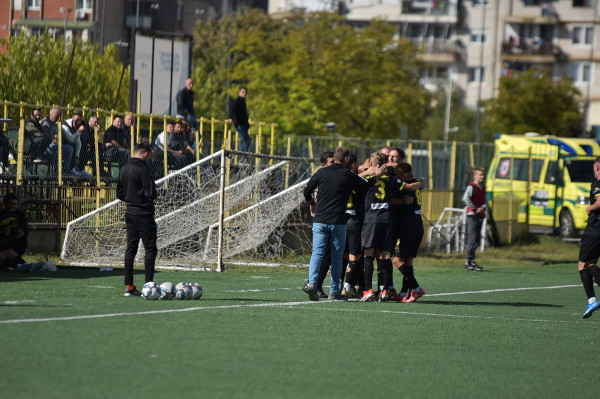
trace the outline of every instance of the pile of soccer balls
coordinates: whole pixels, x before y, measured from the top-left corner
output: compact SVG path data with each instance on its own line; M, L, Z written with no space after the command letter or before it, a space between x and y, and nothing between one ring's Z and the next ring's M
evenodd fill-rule
M196 282L193 283L181 282L176 285L170 282L165 282L159 285L154 282L147 282L142 289L142 297L148 300L164 299L169 300L175 298L180 300L191 299L200 299L203 293L202 287Z

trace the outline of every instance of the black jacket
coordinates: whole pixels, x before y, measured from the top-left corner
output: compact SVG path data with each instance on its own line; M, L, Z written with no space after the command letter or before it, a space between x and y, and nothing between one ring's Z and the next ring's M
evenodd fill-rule
M157 195L156 186L150 175L150 171L147 164L142 160L133 156L126 165L121 168L117 184L117 198L127 203L127 213L137 215L154 215L154 204L153 202Z
M332 224L346 224L347 217L345 213L349 196L354 189L358 192L363 191L368 187L368 182L364 179L353 173L339 164L335 163L332 165L319 169L309 180L303 192L305 199L309 202L312 198L312 194L318 187L315 216L313 222L317 223Z
M230 118L231 118L235 126L242 126L249 127L249 119L247 110L246 101L244 97L237 97L233 102L231 106Z

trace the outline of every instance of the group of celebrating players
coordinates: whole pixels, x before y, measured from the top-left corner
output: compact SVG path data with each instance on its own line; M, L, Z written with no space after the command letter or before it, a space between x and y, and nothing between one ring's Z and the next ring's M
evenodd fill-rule
M303 288L312 301L327 297L331 300L359 299L363 301L381 301L414 302L426 294L415 278L413 264L424 234L421 212L421 191L426 179L414 179L411 165L404 162L405 154L401 148L382 147L361 165L356 156L341 146L334 152L324 152L321 156L322 169L343 167L354 174L360 174L361 180L349 179L345 186L338 189L333 200L331 193L331 181L327 181L327 171L313 175L304 192L306 199L315 198L311 201L311 212L320 223L313 223L313 253L308 283ZM322 240L322 233L314 230L322 228L325 213L341 200L345 201L345 247L343 252L341 272L338 277L334 266L338 255L336 248L336 235L332 233ZM398 293L393 284L393 266L399 269L403 277L402 287ZM329 297L323 292L322 285L330 265L332 282ZM375 260L377 260L377 286L374 291L372 280ZM316 256L318 276L315 282L314 266ZM324 250L314 247L322 245L324 240L327 245ZM321 199L323 190L328 190L325 198ZM339 284L342 280L344 284L339 293ZM344 196L344 189L348 190L348 196ZM312 204L316 199L316 212ZM319 210L321 202L325 203Z

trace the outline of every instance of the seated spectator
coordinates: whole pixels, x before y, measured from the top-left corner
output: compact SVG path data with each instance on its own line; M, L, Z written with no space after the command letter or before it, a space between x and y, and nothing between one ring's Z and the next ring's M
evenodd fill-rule
M20 264L27 263L21 258L25 252L27 248L28 227L26 217L24 213L17 209L18 203L18 199L14 193L10 192L3 197L3 207L0 211L0 268L13 268Z
M57 108L52 108L50 111L48 116L42 120L40 124L44 130L45 134L53 136L53 142L45 149L44 154L51 157L54 161L54 165L58 170L58 128L57 123L60 118L60 110ZM62 168L64 173L69 174L71 170L71 164L73 159L74 151L73 145L68 142L65 142L63 134L62 152L63 162Z
M9 173L10 161L9 161L12 150L12 144L11 142L0 129L0 159L1 167L0 169L1 173Z
M104 143L105 147L104 158L107 162L116 162L121 168L126 162L127 164L130 154L130 143L123 130L123 119L118 115L113 118L113 123L106 131L104 135Z
M175 161L174 165L175 169L180 169L189 164L189 158L188 143L183 131L182 123L178 121L175 124L173 133L172 138L168 144L168 148L170 153L174 156Z
M25 126L24 155L32 157L32 159L40 159L44 152L53 141L53 136L47 130L42 127L40 123L42 112L40 108L36 108L32 110L30 118L26 121Z
M84 121L80 113L74 113L72 118L62 122L62 131L63 143L68 143L74 147L74 159L70 169L71 173L77 176L85 175L86 177L90 177L91 175L83 170L79 170L77 167L82 146L81 141L81 132L78 130L84 125Z
M136 142L135 131L134 116L130 113L129 113L124 116L123 121L123 130L126 136L128 141L131 142L132 138L134 143ZM134 136L132 137L132 131Z
M192 131L190 122L186 120L182 120L182 128L185 139L187 144L186 149L186 155L188 159L188 163L196 162L196 134Z
M97 115L92 115L88 120L80 129L81 133L81 144L82 148L80 153L79 162L76 166L78 169L83 171L88 163L91 163L91 166L96 174L96 153L95 129L99 124ZM101 156L102 147L99 147Z
M154 160L156 164L162 165L164 157L165 139L165 132L166 134L167 160L169 167L179 168L181 163L182 163L180 159L182 153L172 147L174 136L174 132L176 128L176 124L172 121L168 121L166 125L166 131L161 132L157 137L155 141L156 149L153 156Z

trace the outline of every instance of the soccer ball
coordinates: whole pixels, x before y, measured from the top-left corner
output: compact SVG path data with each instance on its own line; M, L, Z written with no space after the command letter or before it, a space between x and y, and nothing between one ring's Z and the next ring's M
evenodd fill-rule
M170 282L165 282L160 285L160 299L173 299L175 296L176 289L174 284Z
M143 286L142 291L142 297L148 300L155 300L159 298L161 294L160 289L156 284L155 282L148 282Z
M192 293L192 299L196 299L194 300L200 299L203 293L203 290L199 283L193 282L195 283L191 283Z
M176 290L175 295L176 299L182 300L186 299L191 298L191 290L187 283L183 282L181 282L176 285Z
M192 299L193 295L192 283L188 283L190 282L186 283L185 283L187 287L186 295L185 299Z

